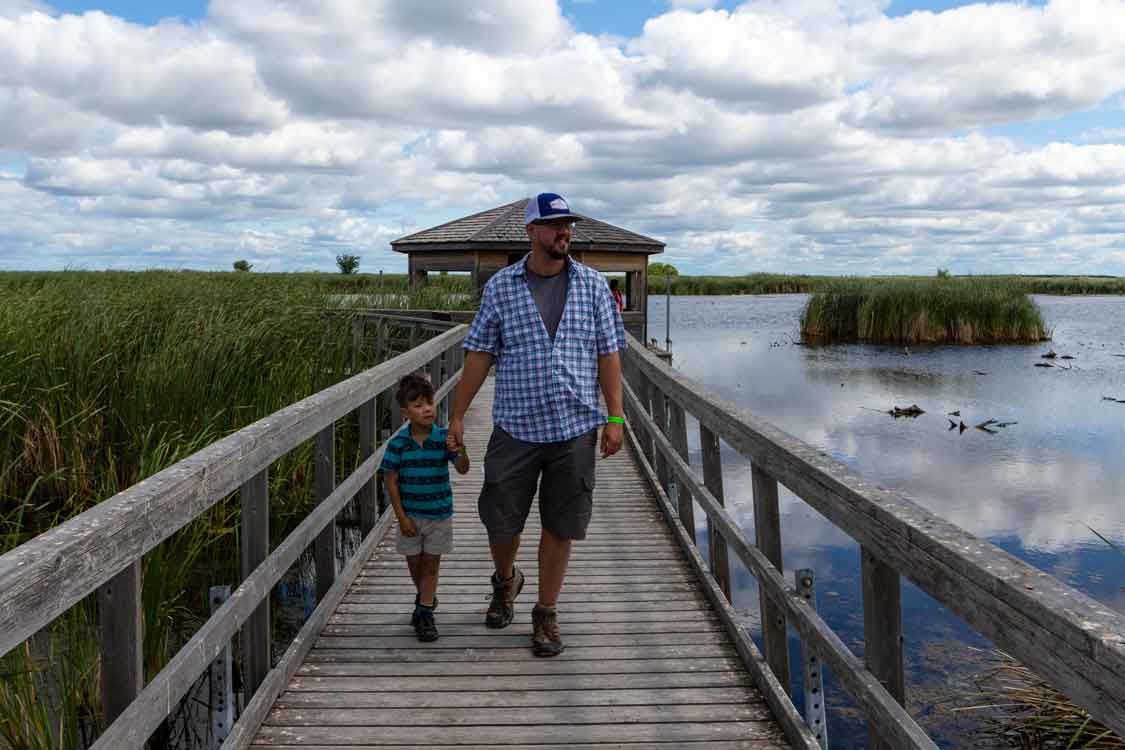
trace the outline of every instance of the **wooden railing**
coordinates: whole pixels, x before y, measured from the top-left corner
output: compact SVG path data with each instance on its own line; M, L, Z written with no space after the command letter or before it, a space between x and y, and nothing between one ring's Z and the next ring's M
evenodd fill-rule
M897 492L877 486L826 455L726 401L666 366L630 336L624 362L626 377L626 412L630 430L648 464L654 488L664 504L675 498L682 533L694 544L693 499L707 514L711 572L715 589L730 593L729 549L759 581L765 659L777 681L787 691L790 681L787 641L789 624L816 651L866 715L874 747L936 748L903 707L904 693L900 576L904 576L1003 650L1038 673L1101 722L1125 738L1125 616L929 512ZM865 646L861 661L783 578L778 497L779 482L860 543ZM720 439L750 461L754 503L755 543L751 543L723 504ZM686 424L688 413L698 421L703 458L703 479L689 467Z
M242 673L247 705L223 748L246 748L262 720L311 647L313 641L394 515L380 512L376 474L385 446L376 448L380 395L393 390L402 375L425 368L435 386L437 402L447 411L450 392L460 379L466 326L447 323L439 327L426 320L426 328L445 331L402 354L260 420L148 478L0 557L0 655L10 652L92 592L98 594L103 712L107 727L92 747L96 750L141 748L241 628ZM143 685L141 614L141 556L238 489L241 503L241 584L148 685ZM270 465L314 436L316 508L270 553L268 480ZM283 575L311 543L314 550L319 604L277 665L271 669L269 614L269 594ZM335 518L354 497L359 508L363 540L342 573L337 577ZM335 425L358 411L360 466L336 486ZM398 409L391 407L392 427L402 424ZM393 326L414 325L414 321L394 320Z

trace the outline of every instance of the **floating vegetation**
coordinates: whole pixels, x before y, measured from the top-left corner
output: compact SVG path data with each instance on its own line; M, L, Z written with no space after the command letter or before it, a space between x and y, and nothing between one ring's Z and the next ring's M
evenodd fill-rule
M863 279L840 280L812 294L801 317L802 339L817 343L856 342L899 344L935 343L982 344L1014 342L1031 343L1049 339L1050 334L1037 307L1017 285L990 281L942 278L892 281Z

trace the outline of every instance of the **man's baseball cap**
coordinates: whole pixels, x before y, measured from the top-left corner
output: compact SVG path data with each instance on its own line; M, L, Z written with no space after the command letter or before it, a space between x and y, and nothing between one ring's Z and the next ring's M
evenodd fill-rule
M529 199L525 209L525 225L538 221L544 221L564 218L573 221L581 221L582 217L572 213L566 200L560 195L553 193L541 193Z

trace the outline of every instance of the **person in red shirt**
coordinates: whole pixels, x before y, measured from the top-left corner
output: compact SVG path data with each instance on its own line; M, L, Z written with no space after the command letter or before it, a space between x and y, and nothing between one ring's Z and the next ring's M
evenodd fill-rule
M614 298L618 311L623 313L624 309L624 297L619 287L619 283L617 279L611 279L609 282L609 286Z

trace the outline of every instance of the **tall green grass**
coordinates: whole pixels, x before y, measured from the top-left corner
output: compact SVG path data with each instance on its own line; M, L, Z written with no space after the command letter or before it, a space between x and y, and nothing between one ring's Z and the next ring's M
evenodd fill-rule
M971 344L1010 342L1037 342L1050 337L1038 308L1023 291L1010 284L987 280L940 278L936 279L900 280L844 279L825 286L811 295L801 317L800 326L802 338L815 343L850 341L903 344L930 343L950 343Z
M395 294L403 307L464 307L467 279L435 277L425 289L411 293L405 276L163 272L139 272L0 273L0 553L10 550L220 438L353 374L351 331L345 318L326 325L323 311L329 295ZM37 642L0 659L0 736L12 747L82 747L79 716L90 713L93 699L66 692L73 676L97 673L93 603L87 600L63 617ZM238 499L230 496L144 557L145 672L152 678L206 616L208 586L237 582ZM279 540L306 515L313 503L311 445L304 445L271 467L271 539ZM357 465L357 425L344 421L338 430L337 456L342 475ZM20 715L20 708L37 694L47 713ZM41 653L66 654L66 659L43 659Z

